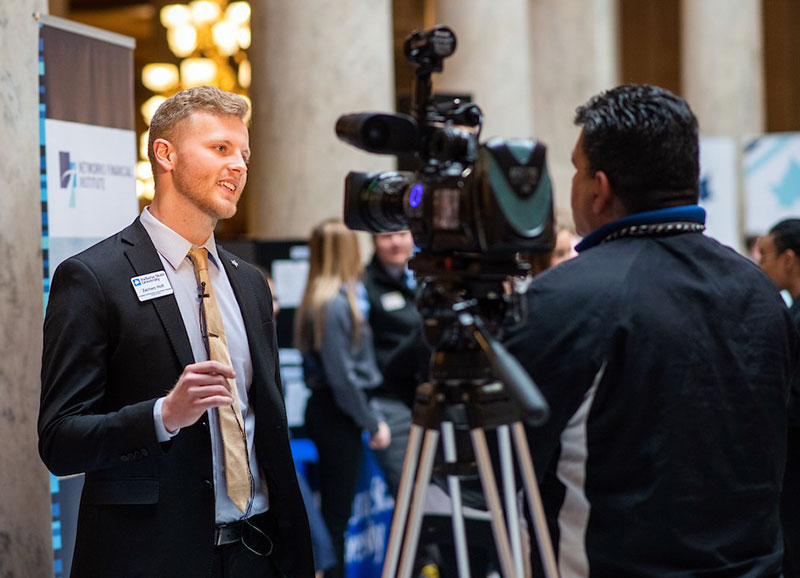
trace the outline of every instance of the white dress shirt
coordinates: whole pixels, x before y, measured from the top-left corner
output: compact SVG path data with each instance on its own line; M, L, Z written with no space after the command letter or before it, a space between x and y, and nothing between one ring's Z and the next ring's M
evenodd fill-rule
M209 276L222 317L233 368L242 414L244 418L250 466L253 477L253 489L246 513L242 514L227 495L224 468L223 447L216 408L208 411L209 429L211 436L215 499L216 524L228 523L266 511L269 505L267 489L257 463L254 448L255 418L253 410L249 405L248 392L252 382L252 363L249 346L242 315L224 268L221 264L213 233L203 245L209 252ZM197 362L208 359L201 332L199 311L200 303L193 264L187 256L192 244L153 216L146 206L140 217L141 222L155 246L173 291L187 332L194 357ZM166 441L179 432L168 432L164 426L161 411L164 398L160 398L155 404L154 413L157 434L159 441Z

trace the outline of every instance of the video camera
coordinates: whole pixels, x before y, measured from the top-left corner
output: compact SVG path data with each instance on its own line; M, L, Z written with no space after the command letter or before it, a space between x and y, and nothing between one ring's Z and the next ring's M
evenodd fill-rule
M554 239L553 198L546 163L546 146L534 140L494 138L481 145L482 112L477 105L456 99L437 103L433 102L431 74L443 71L443 60L454 53L457 39L450 27L438 26L425 31L412 33L404 43L405 55L415 68L416 80L411 114L360 113L341 116L336 123L336 133L340 139L368 152L399 155L413 153L421 164L417 171L351 172L346 176L344 218L348 228L372 232L386 232L409 229L420 252L409 264L418 276L439 276L450 271L460 275L459 269L493 270L507 275L523 273L526 266L515 259L519 252L544 252L552 250Z
M432 351L429 376L436 389L442 386L459 400L465 387L482 415L472 420L482 426L502 423L519 410L532 422L545 420L548 408L536 386L498 342L502 332L525 317L520 291L507 292L506 280L525 275L531 267L519 254L551 252L554 244L553 200L543 144L534 140L492 139L482 145L479 140L483 116L478 106L455 99L433 102L431 73L443 71L443 60L454 53L457 41L451 28L439 26L409 35L404 44L405 57L417 68L411 114L362 113L340 116L335 127L338 138L369 152L400 155L414 153L420 165L416 171L351 172L346 176L344 218L348 228L373 232L387 232L409 229L419 250L408 264L417 277L425 282L416 302L422 318L422 337ZM499 376L517 402L513 408L507 404L508 393L493 386ZM415 423L434 423L439 417L423 418L415 411Z
M410 229L419 252L408 262L416 277L425 281L416 303L422 317L421 334L431 351L426 381L416 389L413 418L382 577L410 576L419 538L424 494L431 479L435 451L440 433L445 462L438 474L445 477L450 498L459 575L469 575L460 479L480 478L503 575L512 576L522 567L521 548L513 561L484 428L497 429L500 468L502 472L510 527L517 526L510 516L516 512L513 463L509 431L513 433L519 466L529 503L540 503L532 461L521 419L535 425L548 419L548 405L530 377L499 341L504 329L520 321L524 313L520 291L507 292L507 278L525 274L529 267L518 254L552 251L554 243L553 198L545 160L546 147L537 141L494 138L481 145L482 112L478 106L455 99L433 102L431 73L443 71L443 60L454 53L457 39L451 29L440 25L424 32L414 32L405 40L404 54L417 69L411 114L360 113L341 116L336 123L337 137L368 152L401 155L413 153L420 164L416 171L351 172L346 176L344 218L348 228L379 233ZM530 510L542 560L554 560L545 518Z

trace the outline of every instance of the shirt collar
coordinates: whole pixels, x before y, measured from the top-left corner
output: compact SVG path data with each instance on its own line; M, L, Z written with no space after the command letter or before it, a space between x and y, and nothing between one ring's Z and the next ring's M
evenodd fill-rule
M653 224L682 221L695 222L705 224L706 213L704 209L696 205L686 205L632 214L603 225L585 237L575 248L578 253L591 248L601 243L603 239L616 231L634 225Z
M166 259L175 271L177 270L186 257L189 251L194 245L172 229L157 219L150 211L147 205L140 214L140 220L151 239L158 253ZM208 250L211 262L218 268L220 263L213 232L202 246Z

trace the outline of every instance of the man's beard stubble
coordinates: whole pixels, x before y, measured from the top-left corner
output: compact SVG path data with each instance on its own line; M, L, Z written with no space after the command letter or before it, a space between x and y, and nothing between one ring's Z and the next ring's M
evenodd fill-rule
M189 200L204 213L216 221L232 218L236 214L239 198L232 205L227 203L223 207L217 206L221 203L215 203L216 196L212 194L206 193L207 187L203 178L194 176L191 172L179 169L175 171L173 177L176 189L181 194ZM215 182L212 186L217 186ZM232 210L224 210L232 208Z

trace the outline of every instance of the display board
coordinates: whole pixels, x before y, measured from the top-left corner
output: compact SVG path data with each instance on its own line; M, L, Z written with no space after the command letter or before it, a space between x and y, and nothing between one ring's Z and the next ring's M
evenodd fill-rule
M734 138L704 137L700 139L700 193L699 204L707 211L706 234L731 247L738 250L740 243L739 229L738 174L737 142Z
M759 136L746 141L743 152L745 202L746 208L745 233L749 235L762 235L781 219L800 217L800 133L785 133Z

